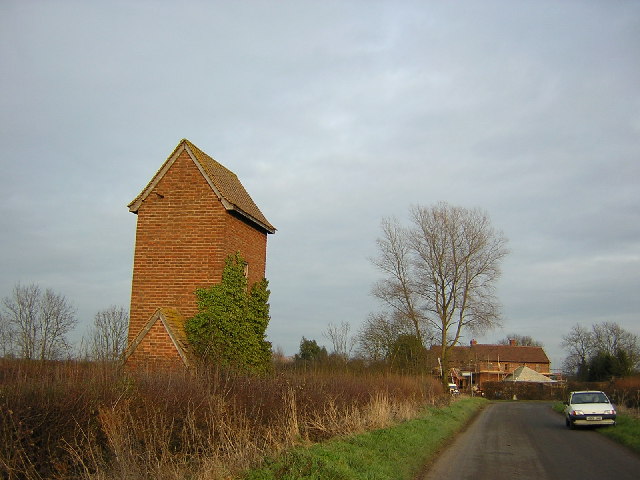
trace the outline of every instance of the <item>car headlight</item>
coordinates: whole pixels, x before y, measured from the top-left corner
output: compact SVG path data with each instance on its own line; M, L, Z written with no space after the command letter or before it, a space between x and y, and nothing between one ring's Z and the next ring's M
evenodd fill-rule
M580 410L572 410L571 413L573 415L584 415L584 412Z
M603 414L616 414L616 411L612 409L610 410L604 410Z

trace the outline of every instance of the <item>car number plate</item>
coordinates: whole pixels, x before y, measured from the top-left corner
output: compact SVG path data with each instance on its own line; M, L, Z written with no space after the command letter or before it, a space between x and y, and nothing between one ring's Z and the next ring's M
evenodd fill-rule
M601 416L588 416L587 415L586 420L591 421L603 420Z

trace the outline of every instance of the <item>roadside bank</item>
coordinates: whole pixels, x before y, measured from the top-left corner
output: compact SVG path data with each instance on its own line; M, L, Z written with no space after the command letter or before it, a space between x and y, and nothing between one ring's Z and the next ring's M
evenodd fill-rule
M428 407L421 417L401 423L395 426L358 435L334 439L305 448L296 448L277 457L266 461L261 468L249 471L243 478L247 480L300 480L304 479L343 480L378 479L409 480L414 478L444 444L470 421L478 411L488 403L484 398L460 398L446 407Z

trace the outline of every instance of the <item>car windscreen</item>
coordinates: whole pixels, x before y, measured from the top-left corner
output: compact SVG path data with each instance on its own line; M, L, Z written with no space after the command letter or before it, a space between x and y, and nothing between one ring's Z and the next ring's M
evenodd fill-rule
M595 392L591 393L581 393L573 394L571 401L572 404L601 403L609 403L607 398L603 393L599 392Z

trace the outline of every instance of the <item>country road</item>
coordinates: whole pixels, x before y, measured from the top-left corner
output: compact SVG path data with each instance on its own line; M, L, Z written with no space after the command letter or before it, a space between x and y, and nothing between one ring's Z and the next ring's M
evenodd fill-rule
M640 478L640 457L593 430L569 430L565 426L563 417L552 411L551 404L535 402L491 403L475 420L440 456L421 479L426 480L462 480L466 479L481 480L515 479L556 480L587 480L594 479L636 480Z

